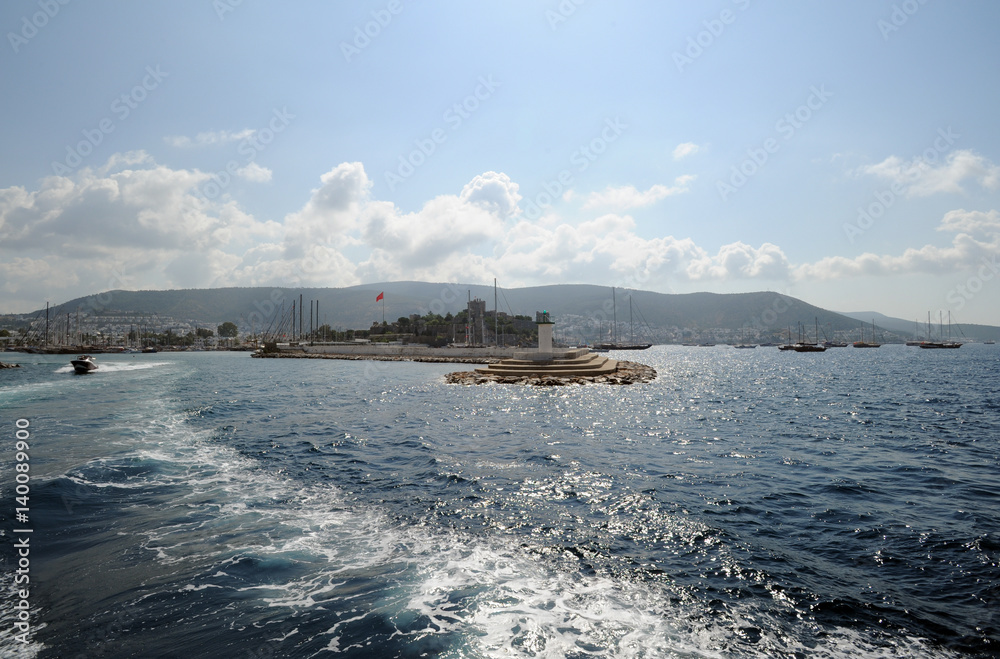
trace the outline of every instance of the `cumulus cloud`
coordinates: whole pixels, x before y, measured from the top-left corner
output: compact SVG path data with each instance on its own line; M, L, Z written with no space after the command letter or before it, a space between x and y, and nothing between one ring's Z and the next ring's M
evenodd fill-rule
M196 192L212 173L161 166L142 152L115 155L102 167L43 179L34 190L18 186L0 189L0 286L8 303L36 304L60 290L67 298L115 288L149 288L282 285L346 286L368 281L415 279L438 281L487 281L497 276L509 286L547 283L630 282L661 290L681 283L778 282L956 271L1000 254L1000 212L957 209L943 216L938 230L952 234L951 245L910 248L898 254L835 256L793 266L780 246L767 241L755 246L739 240L708 249L685 237L643 234L633 218L619 209L642 206L684 191L694 177L680 176L671 187L656 184L643 192L630 185L592 194L573 217L552 211L532 222L520 211L518 186L506 174L490 171L474 176L460 189L437 196L411 212L371 196L372 184L361 162L344 162L328 170L300 207L277 221L259 221L230 198L208 199ZM247 167L244 176L262 181L271 171Z
M80 287L79 295L109 289L109 281L122 279L112 274L126 264L133 275L149 274L149 279L135 279L136 286L164 287L195 284L190 266L179 261L199 258L224 270L231 261L222 255L237 253L259 239L276 236L281 226L273 222L260 222L239 208L235 202L211 201L196 193L196 187L210 176L197 170L173 169L159 165L142 152L115 155L98 169L85 168L70 176L53 176L43 179L36 190L13 187L0 190L0 257L5 288L21 290L21 299L41 296L47 291ZM197 285L210 285L208 281L197 279ZM221 280L218 273L209 281Z
M963 209L958 209L946 213L941 223L936 229L940 231L961 232L972 234L995 234L1000 233L1000 212L993 210L988 212L974 211L967 211Z
M235 171L237 175L246 180L254 182L269 182L272 177L272 171L269 169L260 165L255 162L251 162L244 167Z
M320 177L321 185L312 191L310 198L301 210L287 216L284 221L286 232L285 242L287 258L296 258L302 256L307 247L317 244L328 244L332 241L340 239L359 225L361 205L367 200L372 183L360 162L341 163Z
M1000 168L984 157L969 150L958 150L947 155L939 165L935 165L921 158L915 158L908 161L892 155L879 163L860 168L859 173L876 176L902 188L903 194L913 197L922 197L940 193L964 193L963 183L968 180L974 181L986 189L994 190L1000 187Z
M700 147L694 143L690 142L686 142L677 145L673 151L673 156L675 160L680 160L688 156L696 154L700 149Z
M71 177L53 176L43 180L39 189L30 193L20 188L10 188L0 192L0 240L6 248L52 249L68 257L91 250L98 252L121 246L162 249L176 248L197 249L228 244L234 234L266 233L275 227L256 221L232 203L214 203L195 194L195 187L209 176L195 170L174 170L158 164L139 168L131 168L104 175L88 168Z
M774 279L778 280L787 278L790 273L790 265L783 251L776 245L764 242L758 249L741 241L721 246L715 258L693 262L688 269L688 275L694 280Z
M576 224L565 222L549 227L521 221L504 235L496 250L493 272L500 272L504 280L523 283L594 281L595 272L623 282L631 281L659 285L672 281L697 282L722 281L736 279L783 279L789 275L789 264L779 248L766 244L757 249L740 243L722 247L715 257L688 238L665 236L648 238L637 235L635 221L629 216L608 214Z
M479 205L494 214L504 217L511 216L517 209L521 196L518 192L519 186L510 179L506 174L490 171L475 177L463 189L459 196L460 200L469 204Z
M956 233L950 245L942 247L933 245L907 249L900 255L866 253L853 258L840 256L828 257L811 264L803 264L794 269L794 276L798 279L819 279L828 280L864 276L881 276L922 273L927 274L940 274L961 271L984 258L995 259L1000 253L1000 215L995 209L987 213L975 211L956 210L946 214L937 230Z
M640 191L633 186L609 187L603 191L592 193L587 199L583 206L584 209L608 207L623 210L651 205L669 196L688 192L690 183L697 178L693 175L684 175L675 179L674 185L670 187L660 184L653 185L647 191Z

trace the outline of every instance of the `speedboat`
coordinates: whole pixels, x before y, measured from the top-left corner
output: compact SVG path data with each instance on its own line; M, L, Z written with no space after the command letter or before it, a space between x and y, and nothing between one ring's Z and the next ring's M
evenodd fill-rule
M98 369L98 367L93 357L86 355L81 355L76 359L70 361L77 374L85 374Z

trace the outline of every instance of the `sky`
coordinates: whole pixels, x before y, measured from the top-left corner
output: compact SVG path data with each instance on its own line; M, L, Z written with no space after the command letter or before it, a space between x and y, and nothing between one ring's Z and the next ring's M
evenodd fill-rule
M167 2L8 0L0 5L0 82L5 93L0 109L0 313L21 313L107 290L269 286L342 286L402 280L498 284L505 288L556 283L590 283L671 293L778 291L835 311L875 311L911 320L949 311L957 322L1000 325L1000 39L1000 2L926 0L807 2L712 1L480 0L267 3L256 0L174 0Z

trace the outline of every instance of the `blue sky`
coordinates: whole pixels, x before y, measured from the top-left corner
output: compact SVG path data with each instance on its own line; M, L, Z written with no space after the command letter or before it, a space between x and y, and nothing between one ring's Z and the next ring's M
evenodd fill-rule
M777 290L836 311L873 310L909 319L949 310L958 322L1000 324L1000 137L997 127L1000 4L989 2L757 2L601 2L594 0L474 2L303 2L282 5L246 0L143 2L17 1L0 5L0 80L6 93L0 112L0 312L20 312L113 288L148 289L228 286L336 286L409 279L516 286L566 282L604 284L669 292Z

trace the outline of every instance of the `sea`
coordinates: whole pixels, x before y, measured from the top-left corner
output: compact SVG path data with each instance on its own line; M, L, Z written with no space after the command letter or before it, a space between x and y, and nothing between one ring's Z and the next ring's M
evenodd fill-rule
M973 343L952 351L899 346L806 353L707 347L659 346L610 356L653 365L659 376L648 384L538 387L446 384L444 374L472 365L330 360L252 359L247 352L98 355L99 371L75 376L65 356L2 353L22 368L0 371L0 655L6 658L523 657L1000 657L1000 347Z

